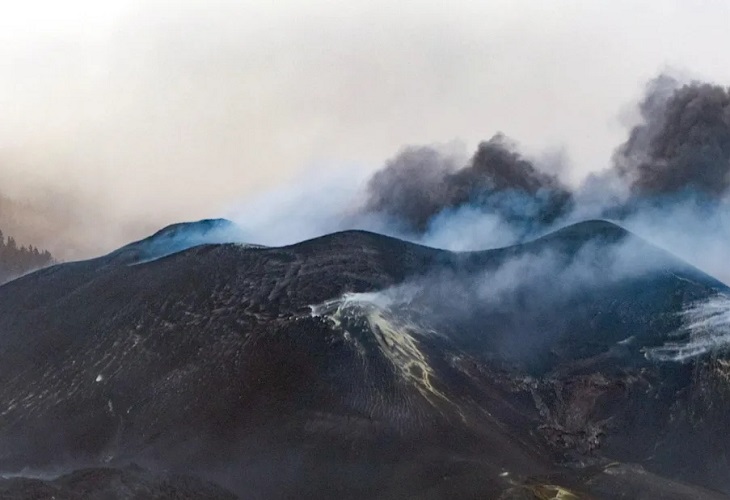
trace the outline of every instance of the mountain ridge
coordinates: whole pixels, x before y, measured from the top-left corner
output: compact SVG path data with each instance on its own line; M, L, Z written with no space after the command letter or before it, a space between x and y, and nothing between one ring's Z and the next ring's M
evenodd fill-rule
M455 254L364 231L341 232L279 248L248 248L235 244L205 244L142 263L107 256L41 270L0 287L0 379L7 381L0 389L0 466L6 470L68 464L117 466L133 461L204 477L245 496L271 498L295 494L396 498L417 490L425 496L481 495L508 498L556 472L566 490L589 494L595 486L582 475L588 465L606 466L613 461L638 463L659 474L722 489L726 470L702 447L724 421L730 398L721 384L723 354L706 355L687 364L651 362L640 349L665 343L680 325L682 307L729 291L723 284L657 249L663 261L621 274L620 258L634 259L651 246L615 224L594 221L569 227L523 246ZM701 413L705 434L678 407ZM675 463L679 453L697 460L695 468ZM608 472L605 480L620 492L622 487ZM693 443L683 436L696 432Z

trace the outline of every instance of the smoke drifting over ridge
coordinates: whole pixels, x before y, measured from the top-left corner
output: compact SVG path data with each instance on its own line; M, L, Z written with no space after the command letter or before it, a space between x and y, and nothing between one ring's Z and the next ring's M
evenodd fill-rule
M468 250L501 247L530 239L570 223L591 218L610 218L727 282L730 272L724 262L730 235L729 204L730 113L728 88L695 82L683 85L671 77L662 76L652 81L638 107L641 121L631 129L626 141L617 148L608 169L590 176L580 186L572 186L555 172L565 172L566 167L557 168L547 159L521 154L518 145L499 133L481 144L471 156L438 146L406 147L374 174L349 165L334 171L309 172L306 177L223 213L242 226L246 243L281 245L339 230L357 228L371 230L450 250ZM58 232L80 239L93 232L94 222L89 220L100 200L89 199L87 203L66 203L65 197L40 198L27 204L7 203L0 205L0 225L20 240L47 248L64 260L74 252L62 252ZM143 230L136 220L125 232L141 237L159 228L150 220ZM105 241L94 241L95 248L104 248ZM238 233L230 239L240 241Z
M729 150L728 88L695 82L683 85L664 74L648 84L645 95L638 105L640 122L630 129L626 142L618 146L608 168L588 177L581 185L571 186L556 173L566 169L539 157L528 157L520 153L517 144L500 134L481 144L471 157L440 146L406 147L368 178L360 172L349 177L341 171L314 176L293 188L273 193L234 211L231 218L242 225L250 242L272 245L284 244L333 231L356 228L371 230L450 250L471 250L500 247L525 241L575 222L597 218L611 219L722 280L730 282L730 270L724 260L730 241Z

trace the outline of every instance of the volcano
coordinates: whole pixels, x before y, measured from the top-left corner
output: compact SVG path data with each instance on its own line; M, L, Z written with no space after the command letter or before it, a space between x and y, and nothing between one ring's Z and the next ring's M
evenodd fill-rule
M182 498L232 498L490 498L511 499L580 498L715 499L730 493L730 363L723 338L698 317L707 303L711 317L730 300L728 286L606 220L582 222L515 247L455 254L364 231L345 231L284 247L270 248L226 242L232 226L223 220L172 226L104 257L47 268L0 286L0 467L0 490L12 498L31 498L35 491L54 491L58 498Z

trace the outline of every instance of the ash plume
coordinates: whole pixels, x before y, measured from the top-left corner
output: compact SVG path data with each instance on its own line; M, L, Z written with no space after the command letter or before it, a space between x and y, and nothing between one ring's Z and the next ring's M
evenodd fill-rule
M686 192L695 192L711 198L720 198L727 194L730 187L730 88L704 83L695 82L683 85L668 76L661 76L650 83L646 96L639 106L642 122L631 130L629 138L618 150L615 157L617 171L630 185L635 196L658 196Z
M404 148L369 178L359 196L348 195L345 209L338 203L333 216L331 204L322 208L327 214L314 217L317 233L352 228L369 229L428 245L457 251L501 247L525 241L572 223L596 217L616 221L726 282L730 277L723 255L730 240L730 222L726 214L730 198L730 91L720 86L701 83L682 84L673 77L661 75L649 83L644 96L637 105L640 122L630 129L626 141L617 148L604 171L592 174L579 186L571 186L554 173L555 167L526 157L504 136L499 134L480 144L468 161L437 146L413 146ZM330 199L332 195L313 196L307 199ZM307 211L316 213L316 208L307 203ZM265 227L278 227L269 220ZM297 233L304 233L299 223Z
M438 215L445 211L455 211L464 207L477 208L484 213L495 213L509 222L546 224L552 222L565 212L572 196L557 177L540 171L532 162L523 157L503 135L497 134L489 140L480 144L472 158L462 168L457 168L455 159L442 154L432 147L406 148L371 177L367 187L368 198L364 209L365 213L378 213L389 217L402 227L417 234L425 233Z
M409 229L424 232L430 219L452 204L453 193L447 179L457 170L456 160L432 147L407 147L386 164L384 168L373 175L368 184L369 196L365 211L382 213L395 219Z
M641 121L630 130L628 140L617 148L608 171L590 176L579 188L571 189L555 175L542 172L540 167L520 154L515 145L500 134L481 144L471 159L459 168L456 160L431 147L411 147L405 149L372 176L368 184L364 213L384 215L405 231L420 235L427 234L437 220L443 226L443 216L468 208L481 214L495 216L511 227L516 236L529 237L557 223L589 217L607 217L624 221L658 205L675 207L690 200L697 205L723 200L730 191L730 88L699 82L682 84L671 76L661 75L650 82L638 108Z

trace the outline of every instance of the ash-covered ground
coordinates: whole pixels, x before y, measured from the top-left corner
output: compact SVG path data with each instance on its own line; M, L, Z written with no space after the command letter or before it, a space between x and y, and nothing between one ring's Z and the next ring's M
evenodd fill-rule
M224 222L206 221L172 228L104 257L47 268L0 287L0 467L9 477L0 481L1 498L230 498L600 498L722 498L730 491L728 462L730 393L730 364L725 343L729 287L612 223L596 220L573 225L528 243L495 250L456 253L438 250L363 231L345 231L284 247L270 248L205 241L205 234ZM188 231L197 236L170 253L161 240Z

